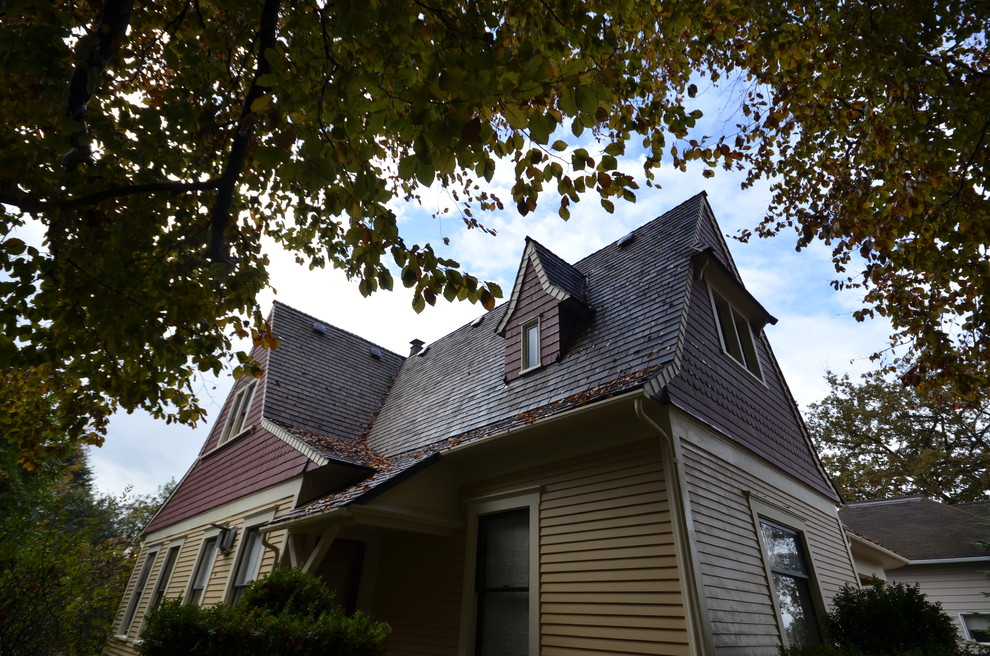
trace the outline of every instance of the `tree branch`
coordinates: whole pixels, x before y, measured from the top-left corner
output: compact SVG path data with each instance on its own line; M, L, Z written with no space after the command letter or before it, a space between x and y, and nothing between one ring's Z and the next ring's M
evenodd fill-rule
M211 214L211 235L206 255L209 260L220 262L230 262L223 232L230 221L230 212L237 182L244 166L255 123L255 114L252 110L252 104L266 92L257 82L264 75L272 71L265 52L276 47L276 31L281 0L265 0L261 15L258 33L258 45L256 74L244 99L241 117L236 126L230 152L223 173L218 181L217 194Z
M220 185L219 177L205 181L188 183L172 182L151 183L108 189L85 196L71 199L57 203L60 208L69 209L95 204L109 199L132 195L150 193L183 193L197 191L207 191L215 189Z

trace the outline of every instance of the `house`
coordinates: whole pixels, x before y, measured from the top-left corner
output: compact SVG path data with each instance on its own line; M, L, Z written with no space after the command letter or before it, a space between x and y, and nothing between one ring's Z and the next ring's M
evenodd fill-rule
M861 579L897 582L915 585L931 600L939 602L944 610L954 619L963 638L970 641L990 643L990 615L980 615L990 613L990 575L990 548L979 543L990 540L990 501L948 505L919 496L850 503L840 510L840 518L849 533L853 556Z
M839 588L857 578L837 515L838 496L817 458L762 328L774 319L744 287L703 193L573 265L528 239L508 302L428 346L416 341L405 358L276 302L270 320L282 346L256 355L266 370L262 378L238 381L199 457L144 533L141 555L122 602L113 654L132 654L146 609L168 596L204 604L234 600L249 581L276 567L302 567L331 581L341 601L392 625L392 654L776 654L777 646L813 639L819 617Z

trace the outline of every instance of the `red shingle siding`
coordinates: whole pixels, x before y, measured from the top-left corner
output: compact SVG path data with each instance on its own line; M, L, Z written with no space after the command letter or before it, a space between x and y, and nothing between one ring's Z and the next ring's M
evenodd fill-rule
M518 377L521 371L522 355L522 343L521 326L539 315L540 321L541 344L540 363L544 365L554 362L560 357L561 346L560 314L558 301L544 291L532 263L526 264L520 296L514 311L506 326L505 377L507 381Z
M199 458L186 475L178 488L146 530L151 531L168 526L205 511L301 474L306 471L309 459L277 437L260 427L265 391L265 377L257 381L253 399L244 423L245 427L254 426L253 430L230 440L221 447L217 447L233 399L237 391L250 382L249 377L239 380L228 397ZM253 356L263 367L267 367L269 351L261 349L254 352Z
M715 427L762 458L830 497L834 497L834 493L818 468L817 462L763 339L754 335L765 385L723 352L718 334L715 319L706 283L692 278L691 297L685 338L681 372L668 387L671 399L674 404Z

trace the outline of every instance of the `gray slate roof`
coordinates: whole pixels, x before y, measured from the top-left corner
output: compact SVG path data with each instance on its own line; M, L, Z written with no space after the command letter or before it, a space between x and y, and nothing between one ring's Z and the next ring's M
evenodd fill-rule
M951 559L958 558L990 558L990 551L978 545L976 540L990 540L990 502L948 505L921 497L915 496L850 503L839 511L840 519L845 527L911 560Z
M467 325L432 344L425 356L407 359L367 437L370 446L384 455L394 455L471 432L491 435L516 421L523 422L533 412L551 405L565 410L596 388L602 392L595 401L641 386L674 361L697 220L705 199L699 195L637 230L637 238L624 247L611 244L575 264L573 268L587 278L587 304L593 311L580 335L560 361L505 384L504 379L504 338L493 332L505 312L506 303L489 313L479 326Z
M404 358L348 332L328 324L277 301L272 308L271 327L281 343L269 356L263 416L283 426L301 429L294 435L319 450L332 454L333 450L327 448L326 438L354 442L365 432L401 365ZM382 355L379 359L372 354L373 347Z
M406 358L364 437L368 460L377 460L375 475L350 488L333 492L275 521L282 522L366 500L388 485L433 461L438 452L572 409L645 387L653 394L681 371L680 355L693 286L692 258L715 243L719 249L718 255L735 275L731 257L720 238L712 234L714 219L704 194L699 194L634 231L635 239L622 238L570 266L537 242L528 240L520 271L535 256L551 284L575 299L580 292L589 311L583 326L559 361L505 383L505 338L495 332L512 302L501 305L477 321L461 327L437 341L420 354ZM781 414L793 413L791 420L798 433L782 427L800 457L782 459L775 456L776 442L763 446L769 460L789 471L800 461L803 471L795 475L830 496L834 494L823 474L817 473L815 457L786 392L780 391Z

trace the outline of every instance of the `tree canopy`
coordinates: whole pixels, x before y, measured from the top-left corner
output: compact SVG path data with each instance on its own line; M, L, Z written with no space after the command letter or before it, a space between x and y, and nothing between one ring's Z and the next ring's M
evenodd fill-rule
M987 10L981 3L958 0L781 4L734 0L540 2L373 0L359 4L300 1L164 0L156 3L13 0L0 13L0 65L6 85L0 104L0 400L12 413L5 434L21 447L26 462L65 436L98 444L113 410L142 408L169 420L194 423L204 414L189 382L196 371L219 371L236 335L275 344L254 300L268 280L261 236L270 237L312 265L341 267L368 294L399 281L412 290L417 312L443 296L493 305L501 290L467 273L431 244L409 243L399 231L395 208L434 186L448 194L466 225L483 230L485 213L505 209L526 215L548 201L565 220L572 204L590 195L611 213L617 200L634 201L639 182L651 182L657 167L701 162L709 176L722 166L774 181L774 200L753 235L796 229L798 248L820 238L833 246L840 285L864 285L868 301L859 316L879 312L894 325L893 342L909 342L907 379L923 386L949 378L966 393L990 381L985 290L988 277L988 87ZM697 85L728 85L738 114L719 135L698 133ZM511 198L497 198L488 189L498 162L512 171ZM35 428L53 405L56 418L47 434ZM38 244L23 236L34 227L44 232Z
M852 501L920 494L949 504L970 501L986 501L990 483L990 400L975 404L960 399L951 388L922 391L905 386L895 377L874 372L863 376L859 382L830 372L827 377L831 387L831 393L820 402L810 406L807 418L808 427L826 469L845 500Z

